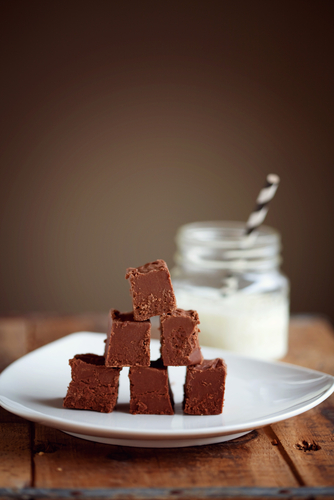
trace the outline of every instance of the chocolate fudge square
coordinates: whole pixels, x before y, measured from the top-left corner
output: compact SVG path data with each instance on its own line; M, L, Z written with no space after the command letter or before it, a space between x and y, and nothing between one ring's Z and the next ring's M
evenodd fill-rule
M117 402L120 368L109 368L105 366L104 356L89 353L87 354L79 354L69 361L72 373L72 379L69 385L66 397L64 399L63 406L66 408L75 409L90 410L107 413L112 412Z
M222 413L224 397L226 373L226 364L220 357L212 360L204 360L201 364L187 367L186 381L184 388L184 411L186 414L199 415L214 415Z
M151 317L169 312L176 308L176 301L167 264L162 260L157 260L146 264L137 268L128 268L126 274L125 278L129 280L130 286L130 293L132 296L134 316L135 320L140 321L146 320Z
M175 309L174 311L165 314L160 317L161 347L161 354L163 362L165 366L185 366L198 364L202 362L203 358L198 339L198 324L200 323L197 311L191 310Z
M135 320L132 312L126 313L121 313L113 308L110 312L108 332L105 349L105 365L110 367L141 366L150 366L150 347L151 325L149 320L139 322Z
M149 367L131 367L129 372L130 386L130 414L149 414L170 415L174 415L174 402L172 393L169 382L167 368L163 364L161 359L152 362Z

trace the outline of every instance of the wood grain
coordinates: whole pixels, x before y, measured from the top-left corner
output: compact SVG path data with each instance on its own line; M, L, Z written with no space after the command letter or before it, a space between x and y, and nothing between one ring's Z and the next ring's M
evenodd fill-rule
M30 424L26 421L23 423L3 423L0 427L0 485L3 487L8 487L23 488L31 485L32 481L31 458L31 431Z
M325 372L334 376L334 333L332 325L325 319L314 317L303 316L295 318L290 322L289 349L287 355L282 361L291 363L317 370Z
M311 486L330 486L334 484L334 442L333 437L334 421L334 398L330 398L332 401L327 401L318 407L307 412L297 417L279 423L272 426L274 432L292 461L299 475L302 479L302 485ZM332 419L326 418L326 414L331 415Z
M282 445L302 480L302 484L308 486L330 486L334 484L334 393L330 398L315 408L294 418L286 420L272 426L273 431ZM326 320L303 317L295 320L291 327L289 355L284 359L289 362L328 373L334 375L334 335L330 324Z
M27 420L16 415L7 411L1 407L0 408L0 426L1 424L10 423L24 423L28 424Z
M17 359L27 353L28 349L29 329L29 324L25 318L0 318L0 372L9 364Z
M37 314L30 316L29 320L30 328L30 341L29 350L32 350L72 333L80 331L89 331L107 333L108 317L108 313L104 314L89 314L73 315L59 316L39 315Z
M263 487L294 488L312 486L334 486L334 395L319 406L299 416L256 431L234 441L206 446L175 449L144 449L105 445L77 439L57 430L28 422L0 409L0 486L23 488L30 485L37 488L146 488L249 487ZM59 315L32 314L26 317L0 318L0 360L2 367L25 353L60 337L76 331L106 331L107 314ZM284 361L334 374L334 339L332 326L322 318L300 317L291 321L289 352Z
M35 486L40 488L65 487L97 488L124 487L166 487L227 486L299 486L297 481L276 447L271 444L263 430L256 431L232 442L207 446L172 449L159 449L135 448L105 445L82 440L67 435L56 430L37 425L35 436L35 450L41 451L48 450L43 455L35 454Z

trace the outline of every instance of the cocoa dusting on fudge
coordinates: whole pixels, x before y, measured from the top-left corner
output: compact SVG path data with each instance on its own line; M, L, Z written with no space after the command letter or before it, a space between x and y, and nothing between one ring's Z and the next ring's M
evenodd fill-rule
M170 312L176 308L176 301L167 264L162 260L155 261L136 268L128 268L126 274L125 278L129 280L130 286L130 293L132 296L134 316L135 320L140 321L146 320L154 316Z
M117 401L120 368L109 368L105 366L104 356L89 353L87 354L80 354L69 360L72 373L72 380L69 385L66 397L64 398L63 407L73 409L91 410L101 412L108 413L113 411Z
M135 320L132 312L126 313L121 313L113 308L110 312L109 325L105 349L105 362L106 366L123 367L128 366L150 366L150 347L151 325L149 320L139 322Z
M223 411L224 392L225 390L226 364L220 357L212 360L204 360L201 364L187 367L186 381L184 388L184 412L188 414L199 415L212 415L219 414Z
M198 364L202 362L203 358L198 339L198 324L200 323L198 313L193 310L186 311L182 309L175 309L175 310L160 317L161 345L161 354L163 362L165 366L185 366Z
M174 402L172 393L169 382L167 368L163 364L161 358L156 361L152 361L149 367L131 367L129 372L130 386L130 414L149 414L174 415Z

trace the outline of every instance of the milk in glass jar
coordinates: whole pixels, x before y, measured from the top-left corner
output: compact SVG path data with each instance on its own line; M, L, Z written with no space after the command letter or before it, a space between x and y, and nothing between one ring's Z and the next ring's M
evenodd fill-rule
M198 222L185 225L178 229L176 238L177 250L175 257L176 265L172 271L172 279L178 307L185 309L196 309L199 315L200 325L199 341L202 345L217 347L264 359L278 359L286 355L288 340L289 305L289 281L280 271L280 261L281 239L279 233L270 227L262 226L245 237L245 224L238 222L216 221L218 222Z

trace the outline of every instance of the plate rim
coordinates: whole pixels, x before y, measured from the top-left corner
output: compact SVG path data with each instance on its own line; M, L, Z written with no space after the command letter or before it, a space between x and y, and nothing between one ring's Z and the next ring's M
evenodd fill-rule
M35 355L42 350L51 348L54 344L68 341L70 337L86 334L97 336L106 335L97 332L79 331L70 334L34 350L15 361L5 368L0 375L0 405L6 410L28 420L52 427L63 431L92 436L118 439L149 440L188 439L199 439L229 435L253 430L288 419L308 411L324 401L334 392L334 376L329 374L290 363L258 359L212 347L207 348L218 351L236 359L245 359L249 361L266 365L275 365L289 367L296 370L324 377L324 385L327 381L327 387L318 395L314 396L312 400L305 403L299 403L297 408L285 411L283 416L277 413L272 416L267 416L248 422L244 425L238 424L226 426L221 425L214 427L199 429L187 429L141 430L121 429L101 427L87 423L66 421L62 418L39 412L13 400L1 394L1 384L8 373L24 360ZM148 417L156 418L156 415L144 415ZM67 410L78 412L86 410ZM143 416L137 414L134 418ZM194 416L199 418L202 416Z

